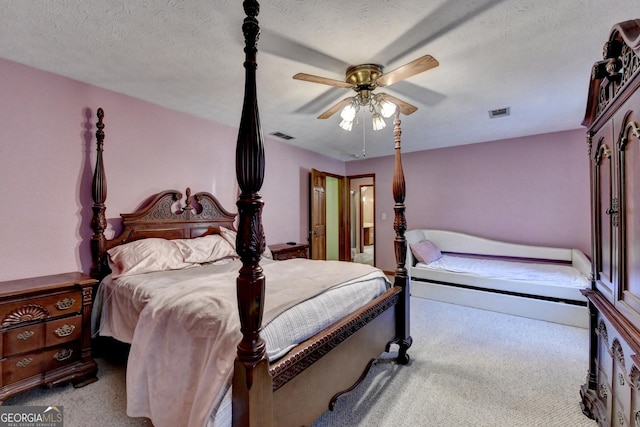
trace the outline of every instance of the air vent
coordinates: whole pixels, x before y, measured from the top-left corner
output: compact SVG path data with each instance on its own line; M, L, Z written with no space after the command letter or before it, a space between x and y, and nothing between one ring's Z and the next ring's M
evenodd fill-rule
M495 118L502 117L510 115L510 109L511 108L507 107L505 108L495 109L489 111L489 117L491 118Z
M269 134L278 137L282 139L287 140L295 139L295 137L285 134L281 132L273 132Z

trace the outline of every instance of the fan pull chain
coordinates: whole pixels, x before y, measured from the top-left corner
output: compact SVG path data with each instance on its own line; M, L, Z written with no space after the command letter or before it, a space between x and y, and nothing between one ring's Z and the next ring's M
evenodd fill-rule
M366 157L366 133L365 118L365 114L363 113L362 123L363 135L363 144L362 153L363 157Z

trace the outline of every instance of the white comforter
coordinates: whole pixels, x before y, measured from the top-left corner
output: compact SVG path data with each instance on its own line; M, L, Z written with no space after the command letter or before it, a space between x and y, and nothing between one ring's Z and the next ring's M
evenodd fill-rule
M105 280L99 290L94 313L96 333L131 343L127 372L127 412L129 416L150 418L156 427L173 426L204 426L221 399L231 377L236 346L241 337L237 312L236 281L239 264L221 266L206 266L183 270L123 277L115 281ZM271 359L284 354L292 345L305 339L384 292L388 284L382 271L361 264L295 259L263 264L266 281L265 311L263 321L264 333ZM295 305L304 301L314 307L310 312ZM314 320L315 325L304 324L296 329L301 321L299 314L303 319ZM355 286L337 286L357 282L365 283Z
M574 287L578 289L588 287L588 280L575 268L569 265L550 263L545 264L541 263L512 261L449 255L444 255L440 258L428 264L418 263L417 266L424 269L435 270L466 274L487 278L502 279L513 281L521 281L525 283L535 283L568 287Z

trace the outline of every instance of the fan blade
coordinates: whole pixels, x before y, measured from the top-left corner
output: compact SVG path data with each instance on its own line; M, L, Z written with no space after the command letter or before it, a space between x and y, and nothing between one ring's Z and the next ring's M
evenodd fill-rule
M349 97L342 100L328 109L319 116L318 115L318 119L326 119L330 117L338 111L340 110L349 104L353 101L353 97Z
M396 105L400 110L403 115L409 115L416 111L418 108L410 104L395 97L385 93L380 93L379 96L381 98Z
M394 83L436 67L439 65L438 61L430 55L425 55L388 73L384 74L377 79L377 86L388 86Z
M405 99L417 100L422 104L429 106L435 106L441 102L447 97L443 94L435 91L418 85L406 80L395 83L393 86L393 91ZM337 91L340 89L336 88L334 89Z
M327 78L308 74L304 73L298 73L292 77L295 79L310 82L317 83L344 88L351 89L352 85L349 83L342 81Z
M407 56L411 57L415 51L430 44L433 40L438 39L456 29L464 26L464 24L506 1L507 0L476 0L467 4L463 10L457 2L443 2L420 21L410 28L401 36L391 43L378 53L377 58L387 58L382 63L393 63Z
M260 45L262 53L272 54L277 56L320 69L326 70L334 73L341 74L351 65L338 59L305 45L299 41L293 40L269 30L268 28L261 28L260 35Z

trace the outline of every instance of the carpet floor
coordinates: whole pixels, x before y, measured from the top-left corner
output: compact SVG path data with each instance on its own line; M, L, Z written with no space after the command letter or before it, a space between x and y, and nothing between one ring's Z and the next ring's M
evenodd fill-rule
M316 421L313 427L416 426L443 427L447 426L492 427L595 427L595 422L582 415L579 403L579 389L585 380L588 363L588 330L417 298L411 298L411 332L413 344L409 351L411 362L408 366L396 365L390 358L393 354L382 357L357 389L339 400L334 411L327 412ZM99 381L77 390L69 385L50 389L40 388L25 392L5 401L4 405L55 405L64 407L65 427L150 427L151 423L146 419L126 417L125 363L97 357Z

